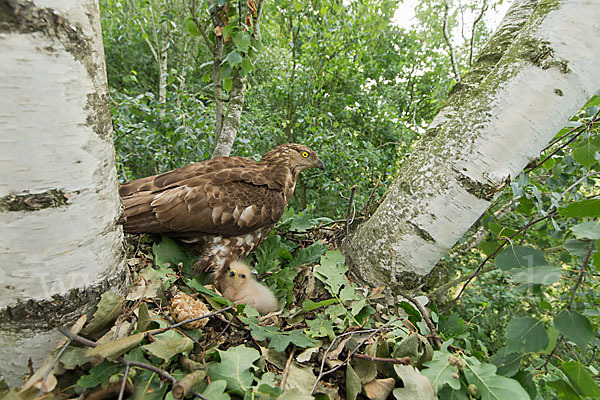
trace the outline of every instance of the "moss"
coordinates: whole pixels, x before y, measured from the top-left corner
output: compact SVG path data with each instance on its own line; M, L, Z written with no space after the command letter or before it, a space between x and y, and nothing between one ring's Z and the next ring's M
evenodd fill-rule
M26 193L24 194L13 194L0 198L0 212L25 211L36 211L47 208L52 208L61 207L67 205L69 197L66 193L58 189L54 189L46 192L33 194Z

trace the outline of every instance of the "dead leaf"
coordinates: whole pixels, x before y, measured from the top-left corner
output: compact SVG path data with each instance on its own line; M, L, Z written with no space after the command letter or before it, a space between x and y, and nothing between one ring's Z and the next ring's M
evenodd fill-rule
M367 397L371 400L385 400L393 390L395 385L395 378L386 378L384 379L375 379L368 383L363 386L363 391Z
M86 351L86 356L98 356L112 360L120 356L139 344L144 338L144 333L141 332L136 334L120 339L103 343L94 348L91 348Z
M316 377L313 372L311 366L304 366L299 364L293 361L289 369L289 373L284 386L284 390L287 391L293 389L297 389L303 394L309 394L316 380Z

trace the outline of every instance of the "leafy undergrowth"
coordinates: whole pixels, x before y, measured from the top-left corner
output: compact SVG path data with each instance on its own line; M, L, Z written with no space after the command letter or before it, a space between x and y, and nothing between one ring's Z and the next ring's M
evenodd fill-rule
M34 399L45 393L48 397L100 399L112 398L165 399L192 397L211 399L387 399L435 399L437 394L440 398L527 399L529 395L516 380L496 375L496 367L468 356L447 342L436 351L431 343L441 343L425 322L438 322L435 310L424 321L413 299L403 302L394 311L385 305L383 288L365 289L349 281L343 255L322 238L316 239L313 232L326 232L335 236L337 229L329 221L291 212L286 213L279 228L280 235L272 234L247 261L255 268L260 279L273 290L279 300L280 311L262 317L250 306L232 304L192 271L195 254L167 237L159 238L156 243L148 238L129 237L128 262L134 279L126 294L105 293L92 317L80 319L70 330L63 329L65 340L23 387L8 394L13 399ZM207 306L206 325L193 329L182 323L195 315L181 316L170 303L177 294L187 302L181 310L194 309L200 301ZM329 225L329 230L313 229L317 226Z

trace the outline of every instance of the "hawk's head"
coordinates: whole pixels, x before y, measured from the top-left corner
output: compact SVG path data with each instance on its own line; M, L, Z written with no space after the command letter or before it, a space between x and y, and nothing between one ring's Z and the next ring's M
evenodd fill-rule
M226 287L238 288L244 286L248 281L252 279L252 273L249 268L245 263L236 260L230 263L227 273L224 278L224 283Z
M308 168L319 168L325 171L325 165L319 158L314 151L306 146L298 144L291 143L277 146L262 157L261 162L265 162L269 164L282 164L287 166L296 173Z

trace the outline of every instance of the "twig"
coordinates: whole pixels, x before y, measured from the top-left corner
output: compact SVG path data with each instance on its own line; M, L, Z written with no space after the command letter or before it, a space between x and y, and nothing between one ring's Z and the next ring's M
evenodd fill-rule
M557 341L553 349L547 357L543 365L535 369L540 371L543 369L547 371L547 366L550 362L555 352L556 352L560 345L564 340L564 336L561 334L557 340Z
M468 278L458 294L452 301L447 304L446 309L458 301L466 289L466 288L474 278L482 272L483 268L487 262L496 256L505 245L511 241L515 237L531 226L546 219L551 218L557 215L556 210L544 216L529 222L529 223L507 238L504 239L493 252L484 259L477 268Z
M178 382L173 385L172 394L175 399L180 399L184 398L194 385L201 382L206 376L206 371L202 370L197 370L185 376L185 377Z
M357 352L360 347L378 333L385 329L389 325L399 320L400 319L395 319L389 321L385 324L378 328L374 329L365 330L348 332L340 335L337 335L328 347L323 356L323 360L321 364L320 369L319 375L316 380L309 395L313 395L320 380L327 375L332 373L349 362L353 355ZM325 362L327 358L327 354L331 349L336 340L346 336L360 333L371 333L369 336L358 344L355 349L350 352L345 361L338 365L325 372L323 372Z
M235 307L233 306L229 306L224 308L208 314L182 321L172 325L162 328L151 331L145 332L148 334L154 335L162 333L172 329L174 329L186 324L192 322L202 319L211 317L229 310Z
M579 274L578 279L575 285L571 290L571 296L566 309L571 310L577 291L582 284L590 260L594 247L594 241L590 240L588 251L583 263Z
M172 376L168 372L149 364L126 359L122 357L119 357L114 360L125 366L142 368L153 372L170 382L173 386L177 383L177 379ZM71 332L67 329L63 327L59 327L58 330L64 335L72 341L77 342L85 346L94 348L98 346L96 342L89 340ZM190 389L190 393L203 400L209 400L200 394ZM186 323L190 321L183 321Z
M380 175L369 196L361 212L362 215L365 215L371 203L375 196L377 188L379 187L381 180L381 175Z
M397 292L411 303L417 308L429 329L431 333L431 338L435 346L440 349L442 345L442 341L439 335L439 333L433 322L422 305L418 302L415 298L399 289L396 289Z
M345 244L344 248L345 256L345 265L349 265L348 245L349 243L349 226L351 223L350 215L354 205L353 200L354 196L357 186L353 185L350 189L351 193L350 194L347 212L346 214L345 237ZM353 216L352 220L355 218Z
M70 338L63 346L58 353L51 363L44 375L41 381L38 396L42 396L46 391L45 389L45 385L46 381L53 369L57 362L71 342Z
M357 353L352 356L354 357L371 361L388 363L404 365L413 365L413 359L408 356L400 358L390 358L376 357L358 353Z
M283 391L288 376L289 374L290 367L293 360L293 357L296 351L296 346L294 345L291 351L285 366L285 368L283 372L281 381L279 386Z
M121 385L118 397L118 400L122 400L126 386L128 375L130 370L130 366L128 365L127 365L125 370Z

